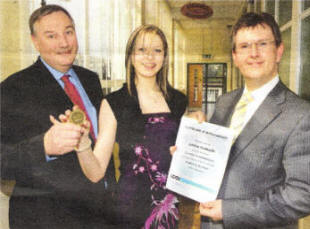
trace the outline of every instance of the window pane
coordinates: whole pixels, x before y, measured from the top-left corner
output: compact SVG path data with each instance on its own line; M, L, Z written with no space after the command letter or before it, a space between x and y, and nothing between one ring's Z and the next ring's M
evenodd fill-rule
M275 13L275 0L270 0L266 1L266 12L267 12L273 15L274 17Z
M310 8L310 0L304 0L303 3L303 10L305 10L309 8Z
M301 96L306 99L310 101L310 73L309 75L310 69L310 64L309 66L310 58L310 17L308 17L302 21L302 27L301 32L302 30L301 39L301 77L300 88Z
M292 12L292 1L290 0L280 0L279 3L279 25L281 26L285 24L289 21L291 20Z
M289 28L282 33L282 40L284 44L285 49L282 58L280 65L279 73L281 79L285 85L289 86L290 65L290 59L291 41L291 28Z

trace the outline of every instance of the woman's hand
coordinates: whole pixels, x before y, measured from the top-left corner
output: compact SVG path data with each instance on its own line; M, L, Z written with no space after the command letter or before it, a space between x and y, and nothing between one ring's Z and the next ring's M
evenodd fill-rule
M192 112L188 112L186 115L187 117L195 119L200 123L205 122L206 120L206 116L203 112L199 110L199 111Z
M75 149L76 151L76 152L80 153L88 150L91 149L91 141L89 135L90 126L90 122L87 120L85 120L82 126L82 134L79 142Z
M206 117L204 113L201 111L196 111L194 112L187 112L187 114L185 114L185 116L191 118L195 119L200 123L204 122L206 121ZM177 147L175 146L171 146L169 149L171 156L172 154L172 157L175 152Z
M172 157L175 152L177 148L176 146L171 146L169 149L171 156L172 154Z

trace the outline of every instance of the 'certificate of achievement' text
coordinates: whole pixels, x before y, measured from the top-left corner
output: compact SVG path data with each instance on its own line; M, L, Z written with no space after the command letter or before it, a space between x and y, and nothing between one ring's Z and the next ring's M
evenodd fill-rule
M225 170L233 138L233 132L231 129L221 126L209 123L199 123L192 118L182 117L181 123L179 129L176 142L177 149L173 156L168 176L166 187L175 192L199 202L205 202L215 200L217 196Z

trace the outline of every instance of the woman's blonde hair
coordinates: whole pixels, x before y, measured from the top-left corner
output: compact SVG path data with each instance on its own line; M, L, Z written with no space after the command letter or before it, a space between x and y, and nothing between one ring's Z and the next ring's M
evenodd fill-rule
M158 26L152 25L142 25L133 31L127 42L125 62L126 72L126 77L128 90L130 95L133 95L133 91L135 86L135 71L134 67L132 63L131 56L134 50L136 43L138 37L147 34L154 34L158 35L161 39L163 44L164 54L164 59L162 68L159 71L156 76L156 81L160 89L167 99L168 93L167 94L168 80L169 61L168 54L168 44L165 36L162 30L157 27Z

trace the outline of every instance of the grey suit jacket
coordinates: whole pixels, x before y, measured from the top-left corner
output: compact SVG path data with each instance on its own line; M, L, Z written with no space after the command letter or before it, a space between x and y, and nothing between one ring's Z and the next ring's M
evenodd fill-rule
M280 81L266 98L240 134L231 149L230 156L218 197L223 200L222 205L223 221L218 223L208 222L202 222L202 228L234 228L238 229L255 228L297 228L297 219L310 213L310 104L298 97ZM220 97L216 105L215 113L209 122L225 126L229 125L232 112L242 93L242 88Z

